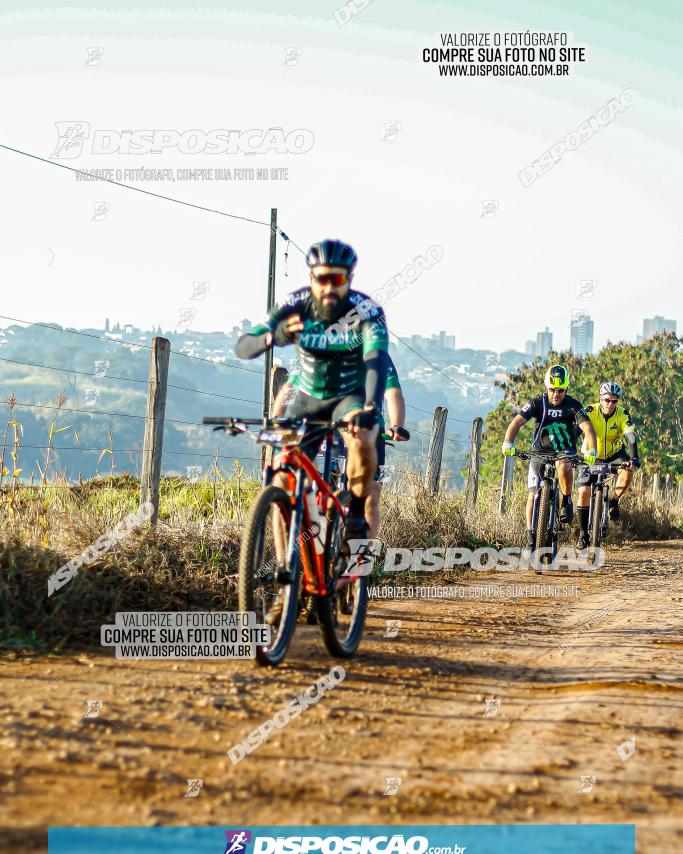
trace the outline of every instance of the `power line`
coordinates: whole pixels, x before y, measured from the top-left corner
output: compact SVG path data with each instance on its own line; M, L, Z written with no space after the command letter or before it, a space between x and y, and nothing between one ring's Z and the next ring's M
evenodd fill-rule
M116 339L85 332L79 330L63 328L53 325L40 322L35 322L2 315L0 313L0 318L30 325L37 326L59 332L77 335L120 345L129 348L141 348L152 350L152 346L147 344L121 341ZM251 369L238 365L229 364L191 355L177 350L170 350L175 355L187 358L217 366L234 369L256 374L263 375L263 371Z
M115 412L73 408L69 408L47 405L17 402L13 405L18 406L56 410L60 412L70 412L94 415L102 415L116 417L124 417L148 420L148 416L128 413L119 413ZM190 422L174 419L164 418L165 422L180 424L188 426L205 426L198 422Z
M270 222L262 221L210 208L170 197L147 190L122 183L111 179L97 176L97 180L101 180L114 185L175 203L212 213L239 220L270 227ZM87 173L87 170L79 169L14 148L0 143L0 148L25 156L29 158L79 174Z
M429 359L406 343L400 336L388 329L386 330L412 352L432 367L436 371L447 379L447 380L473 398L475 397L467 388L467 387L460 384L454 380L447 374L430 361Z
M424 413L428 415L433 416L433 411L425 410L408 403L406 403L407 408L408 407ZM460 419L451 417L447 417L447 421L451 421L456 422L469 424L471 422L465 419Z
M6 362L23 366L32 367L60 372L80 375L89 377L93 379L107 379L118 380L126 382L132 382L150 385L151 381L135 378L123 377L107 374L97 377L93 373L69 369L62 368L0 357L0 361ZM194 393L243 402L253 403L259 405L259 401L235 397L207 391L199 390L173 384L167 384L168 388L187 391Z
M143 453L143 449L139 448L115 448L111 449L107 447L101 448L89 448L78 446L55 446L24 444L19 444L19 450L24 449L38 449L47 450L48 446L53 452L70 451L101 452L110 451L113 453ZM161 454L169 455L199 457L203 457L215 459L242 459L242 457L189 451L179 451L163 450ZM258 459L256 458L244 458L247 459Z

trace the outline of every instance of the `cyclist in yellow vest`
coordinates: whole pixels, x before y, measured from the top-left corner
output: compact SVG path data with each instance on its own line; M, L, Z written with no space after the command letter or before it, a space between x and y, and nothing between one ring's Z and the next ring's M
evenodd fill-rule
M586 411L594 429L597 441L597 462L625 463L627 467L619 471L613 495L609 502L609 516L612 521L620 518L619 501L631 483L634 469L640 467L635 429L628 410L619 403L623 390L615 381L602 383L599 392L599 402L586 407ZM589 507L592 481L595 477L586 465L578 468L576 482L578 490L577 512L581 534L577 543L577 549L586 549L588 542Z

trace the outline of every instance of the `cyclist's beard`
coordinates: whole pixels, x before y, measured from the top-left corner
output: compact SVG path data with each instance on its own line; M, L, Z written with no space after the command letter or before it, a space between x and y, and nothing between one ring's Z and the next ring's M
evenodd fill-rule
M315 311L318 318L326 323L331 323L335 322L347 311L348 295L341 299L334 293L335 301L333 304L324 304L312 293L312 297Z

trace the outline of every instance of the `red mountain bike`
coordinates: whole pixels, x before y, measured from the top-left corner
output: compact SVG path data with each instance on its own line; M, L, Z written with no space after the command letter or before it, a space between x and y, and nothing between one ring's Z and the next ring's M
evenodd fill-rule
M295 630L299 599L299 587L314 598L320 627L327 650L335 657L350 658L355 654L362 636L367 610L367 563L361 558L351 559L351 549L344 536L350 493L333 491L329 483L334 432L348 426L348 422L279 418L267 420L211 417L202 419L204 423L233 435L248 434L259 444L273 446L277 451L272 464L264 469L262 490L250 509L241 542L239 569L239 610L256 612L258 623L271 622L272 636L269 646L257 647L256 656L261 665L278 665L285 657ZM322 477L300 444L321 435L327 439ZM284 489L271 483L276 473L285 474L288 485ZM256 435L248 429L249 425L259 426Z

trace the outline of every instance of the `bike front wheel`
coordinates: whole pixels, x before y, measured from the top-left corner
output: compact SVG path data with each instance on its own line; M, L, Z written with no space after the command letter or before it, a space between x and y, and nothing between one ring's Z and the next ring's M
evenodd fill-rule
M250 509L241 543L238 594L240 611L255 611L257 624L269 623L271 627L271 640L268 646L256 646L256 658L259 664L272 666L280 664L287 652L295 630L298 601L299 569L293 573L295 582L291 582L291 567L286 567L286 551L292 516L291 498L282 488L270 485L262 491Z
M539 558L539 550L546 548L553 548L552 536L549 532L549 527L551 503L551 487L548 482L544 482L541 488L538 505L538 512L536 522L535 549L536 559L539 564L547 565L552 563L554 555L541 554Z
M337 588L331 596L317 596L318 618L325 646L330 654L339 658L351 658L356 652L361 640L366 619L368 598L367 587L367 576L353 576L348 582ZM348 547L344 541L344 518L332 505L327 515L326 558L326 580L328 584L334 579L347 577L343 575L349 564L350 555ZM343 506L347 507L350 501L350 493L344 493L338 497Z
M591 522L591 527L590 546L595 547L599 547L601 543L601 539L603 523L603 512L604 496L602 490L598 489L594 493L593 508L593 512Z

